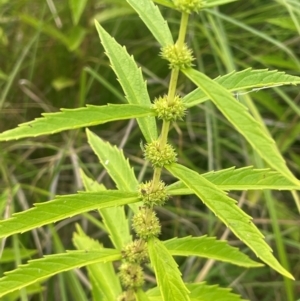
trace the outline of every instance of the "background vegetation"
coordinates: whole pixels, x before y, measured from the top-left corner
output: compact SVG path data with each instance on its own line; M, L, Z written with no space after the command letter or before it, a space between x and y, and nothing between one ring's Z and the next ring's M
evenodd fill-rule
M72 1L0 0L0 132L14 127L19 123L31 120L45 112L54 112L61 108L74 108L88 104L124 103L124 97L105 56L93 23L96 18L119 43L125 45L140 65L147 80L150 94L153 98L166 93L167 81L169 73L167 62L158 57L159 47L138 17L124 0L98 0L86 1L81 17L72 10ZM278 69L293 75L300 75L300 3L296 0L280 0L274 1L250 0L233 2L215 9L207 10L192 18L188 39L197 59L195 64L211 78L248 67ZM72 193L82 189L79 168L108 187L113 186L87 144L84 130L78 130L49 136L1 144L0 151L0 209L3 218L60 194ZM246 299L266 301L270 300L283 301L300 299L300 234L299 207L289 192L252 192L232 195L254 219L281 262L296 278L295 283L284 279L268 267L248 270L222 263L214 263L192 258L186 260L178 259L185 281L203 280L232 288ZM174 127L170 137L178 148L181 163L201 172L236 166L253 165L260 168L265 167L244 140L215 109L211 103L207 102L190 110L186 120ZM240 101L254 107L277 143L291 170L300 179L300 97L299 88L291 86L235 95ZM1 261L0 271L9 270L26 259L74 248L72 242L72 233L77 222L91 236L111 246L96 211L40 229L2 241L2 247L11 248L4 252ZM227 239L246 253L252 255L242 243L236 240L216 218L190 196L172 199L159 213L163 228L162 239L177 236L207 234ZM130 159L140 180L147 179L148 172L140 150L141 134L133 121L121 121L116 123L94 127L93 131L123 149ZM47 289L34 296L31 300L89 300L88 292L89 283L83 271L78 270L51 278L44 285ZM162 11L174 31L178 29L180 14L163 7ZM182 77L179 91L184 95L194 87ZM26 295L17 292L3 300L29 300ZM31 291L40 291L40 286L34 286ZM146 280L154 281L150 272ZM33 251L24 253L25 248Z

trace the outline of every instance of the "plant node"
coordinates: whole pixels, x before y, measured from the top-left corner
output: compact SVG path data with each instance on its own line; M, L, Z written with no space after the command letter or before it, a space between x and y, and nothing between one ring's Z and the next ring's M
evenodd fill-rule
M160 234L161 230L161 228L159 220L156 216L156 214L151 208L143 207L141 207L139 212L135 215L134 216L132 220L132 226L134 230L139 237L144 240L146 240L152 237L156 237Z
M122 285L126 288L136 288L141 287L144 283L144 279L143 270L141 266L137 264L129 263L125 262L124 264L123 262L119 268L119 274Z
M149 160L154 167L162 168L163 166L171 164L177 161L177 155L174 149L170 144L166 144L165 146L161 147L159 141L156 140L149 143L145 146L144 155L147 160Z
M192 50L188 48L189 47L185 44L181 47L180 47L176 44L172 45L170 45L163 47L160 54L162 58L167 60L168 62L169 60L169 65L170 69L176 69L176 68L180 69L184 69L192 67L192 62L195 58L193 56Z
M162 119L166 121L175 121L179 119L182 120L185 115L185 107L180 96L176 95L173 100L172 102L168 103L168 100L166 94L164 97L160 97L155 99L154 101L153 108L159 119Z
M141 183L139 186L139 196L142 200L145 206L150 207L163 205L169 198L169 195L167 194L166 187L165 183L162 181L159 182L157 186L155 191L152 191L153 180L145 183Z
M206 1L204 0L173 0L175 7L178 11L185 13L190 14L194 12L198 13L205 5Z
M140 264L144 263L148 261L148 256L147 243L143 240L139 239L132 242L128 244L123 248L121 252L122 256L127 262L132 263Z

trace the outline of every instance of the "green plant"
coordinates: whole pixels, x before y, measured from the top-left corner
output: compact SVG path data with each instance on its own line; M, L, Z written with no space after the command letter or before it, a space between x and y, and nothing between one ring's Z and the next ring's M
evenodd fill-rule
M170 196L194 194L241 240L264 262L284 276L293 279L292 275L278 263L260 232L251 221L251 217L244 213L227 194L227 190L248 190L275 189L300 190L299 181L291 174L275 144L263 125L254 119L245 106L232 97L231 91L263 88L289 84L299 84L300 78L275 71L248 69L212 79L194 69L192 51L185 45L185 36L190 12L232 1L206 1L180 1L161 0L155 2L181 11L182 16L178 40L175 44L167 24L151 0L128 0L162 47L161 56L169 61L171 74L167 96L159 96L152 105L140 70L131 56L96 22L96 26L107 55L125 93L129 104L100 106L89 106L73 110L62 109L61 113L45 114L43 118L23 124L18 128L2 133L0 137L2 141L55 133L65 130L80 128L125 119L136 118L145 139L144 156L153 165L153 177L151 181L139 184L128 161L120 150L103 141L87 129L87 136L90 145L117 186L117 190L108 190L90 179L82 171L82 178L87 191L72 195L60 196L49 202L37 204L35 208L19 213L0 223L0 236L5 237L26 231L95 209L100 210L107 231L115 248L111 249L101 247L99 243L87 237L78 225L73 241L78 251L52 255L33 261L11 272L0 280L0 296L29 285L58 273L86 265L91 279L93 296L95 300L151 300L223 300L240 300L239 296L204 283L184 284L173 256L198 256L227 262L249 268L262 266L225 242L207 236L176 238L162 242L157 237L162 229L152 207L163 205ZM174 147L167 142L171 122L184 118L185 110L210 99L234 127L240 132L259 155L273 170L248 168L223 170L202 175L182 165L176 163L177 157ZM143 292L142 266L149 261L155 273L158 287ZM176 94L177 80L180 71L199 87L182 98ZM132 220L132 226L138 238L132 241L123 205L128 205L135 214ZM163 167L179 181L168 186L160 179ZM118 279L111 262L121 260ZM156 118L162 119L162 128L158 136ZM124 289L122 294L119 277Z

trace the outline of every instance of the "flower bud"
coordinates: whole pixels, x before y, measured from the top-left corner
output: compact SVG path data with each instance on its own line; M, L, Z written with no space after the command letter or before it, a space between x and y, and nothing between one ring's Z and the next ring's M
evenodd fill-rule
M151 209L146 207L142 207L139 212L135 215L134 216L132 220L132 226L138 236L142 239L146 240L154 236L156 237L160 234L161 230L160 222L156 216L156 213Z
M206 1L202 0L173 0L175 7L175 8L181 12L185 13L190 14L193 12L194 12L198 13L204 6Z
M146 159L150 161L153 167L155 167L162 168L163 166L171 164L177 161L177 155L174 149L170 144L166 144L165 146L161 147L159 141L152 141L145 146L144 155Z
M147 244L144 240L139 239L132 242L128 244L123 248L121 252L122 256L126 261L127 262L133 263L140 264L144 263L148 261L148 257Z
M119 274L122 285L127 288L136 288L141 287L144 283L144 278L143 271L140 265L125 262L120 266L119 271L120 269Z
M156 206L160 206L162 205L169 199L169 195L167 193L165 183L162 181L160 181L155 189L155 191L152 191L152 181L144 183L141 183L139 187L139 196L142 200L145 206L152 207L156 205Z
M169 61L169 65L170 69L177 69L175 68L182 69L186 69L192 67L192 62L194 59L192 52L192 50L188 48L186 44L185 44L181 47L180 47L176 44L174 45L168 45L162 48L161 53L161 57L166 60Z
M167 96L156 98L153 105L153 108L159 119L162 119L166 121L175 121L179 119L182 120L185 115L185 107L183 103L181 98L177 95L176 95L173 100L172 102L168 103L168 101Z

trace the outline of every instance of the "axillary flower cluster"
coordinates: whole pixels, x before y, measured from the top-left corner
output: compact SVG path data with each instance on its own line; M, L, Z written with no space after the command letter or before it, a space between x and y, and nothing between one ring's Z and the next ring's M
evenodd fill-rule
M121 282L125 290L122 295L119 296L118 301L132 301L136 300L135 293L144 283L143 270L142 265L148 262L148 256L147 243L150 238L157 237L161 232L161 226L153 207L165 205L169 198L165 184L160 178L163 167L171 164L177 162L177 155L174 148L167 141L168 133L171 122L175 122L184 118L186 108L180 96L176 95L176 89L178 74L179 70L190 68L194 59L192 52L179 36L178 42L173 45L167 45L161 49L161 57L169 62L169 66L172 71L168 95L163 96L155 99L152 108L157 118L163 121L162 129L160 136L157 140L149 142L144 148L144 156L151 164L154 170L152 181L141 183L138 188L139 197L143 204L134 216L132 220L132 227L136 234L137 239L124 247L122 251L123 261L119 269L119 274ZM200 0L173 0L176 9L186 15L193 12L197 12L204 6L204 1Z

